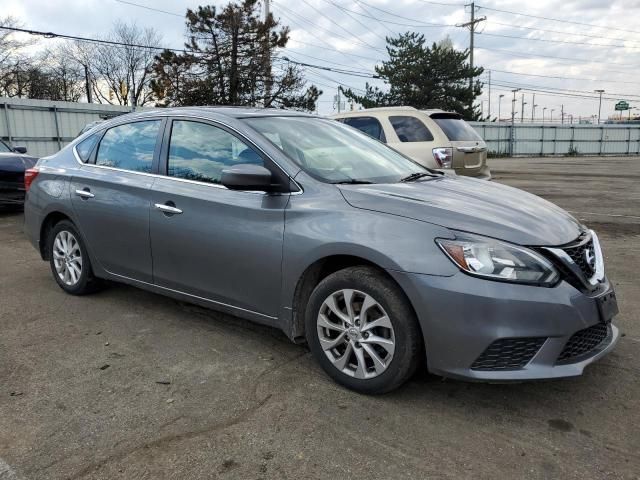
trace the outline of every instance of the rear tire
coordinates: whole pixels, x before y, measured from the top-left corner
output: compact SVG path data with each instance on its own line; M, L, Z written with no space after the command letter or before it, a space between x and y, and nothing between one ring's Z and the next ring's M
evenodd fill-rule
M81 236L73 223L67 220L63 220L54 225L47 238L47 251L52 272L55 280L64 291L72 295L83 295L95 292L100 286L99 280L94 277L90 260L85 246Z
M338 383L355 391L368 394L382 394L398 388L412 376L421 362L423 341L416 317L405 295L393 281L372 267L361 266L349 268L333 273L321 281L311 294L305 313L306 337L313 355L328 375Z

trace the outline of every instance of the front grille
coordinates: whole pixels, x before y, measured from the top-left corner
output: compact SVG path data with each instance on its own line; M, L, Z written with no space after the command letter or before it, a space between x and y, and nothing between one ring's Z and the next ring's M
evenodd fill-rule
M565 247L563 249L578 266L586 279L590 278L594 275L596 266L595 253L592 236L584 233L578 240L577 244Z
M557 363L571 363L577 361L582 357L590 353L603 343L609 335L610 327L604 323L599 323L577 332L568 340L558 358Z
M491 371L500 371L517 370L521 369L530 361L543 345L547 338L545 337L527 337L523 338L505 338L494 341L475 361L471 367L472 370Z

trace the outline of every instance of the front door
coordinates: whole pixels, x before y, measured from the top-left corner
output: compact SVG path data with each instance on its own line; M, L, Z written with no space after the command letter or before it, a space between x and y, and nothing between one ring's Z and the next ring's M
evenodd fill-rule
M164 155L166 178L157 178L152 188L152 208L150 220L154 283L162 287L186 293L227 305L270 316L277 316L279 307L284 226L284 211L290 195L271 194L230 190L220 184L222 169L235 164L248 163L265 164L270 161L262 157L251 147L221 126L205 122L186 120L173 120L167 145Z
M152 273L149 234L149 212L151 201L151 187L155 178L151 175L154 158L159 150L162 120L146 120L116 126L106 131L99 144L93 158L79 169L79 173L72 178L70 186L73 207L78 219L80 229L92 253L102 267L110 273L147 282L152 282Z

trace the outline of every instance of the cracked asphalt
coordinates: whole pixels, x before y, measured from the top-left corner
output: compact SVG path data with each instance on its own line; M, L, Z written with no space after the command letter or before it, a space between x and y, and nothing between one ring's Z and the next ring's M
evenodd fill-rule
M616 286L621 312L615 321L625 335L614 352L589 368L580 378L511 385L473 384L441 379L421 373L399 391L380 397L365 397L338 387L323 374L304 347L291 344L281 332L125 286L115 285L98 294L81 298L65 295L54 283L49 269L23 236L20 212L0 212L0 479L176 479L425 478L640 479L640 289L640 157L610 158L497 159L490 162L496 180L533 192L569 210L599 233L605 252L607 272Z

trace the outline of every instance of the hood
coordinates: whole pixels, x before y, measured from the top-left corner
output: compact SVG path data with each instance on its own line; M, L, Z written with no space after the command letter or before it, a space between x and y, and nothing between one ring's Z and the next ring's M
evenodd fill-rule
M411 183L360 185L340 185L340 189L346 201L354 207L410 218L458 230L495 238L522 245L535 246L555 246L568 243L577 238L582 230L579 222L561 208L541 198L518 189L492 182L462 177L445 176Z

